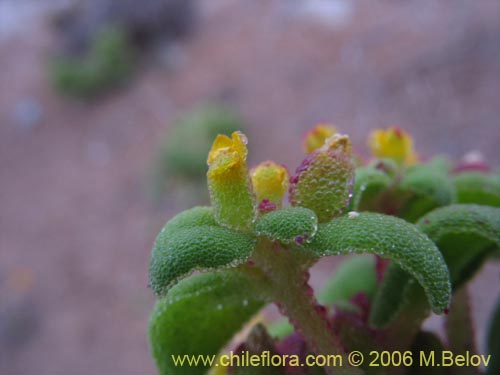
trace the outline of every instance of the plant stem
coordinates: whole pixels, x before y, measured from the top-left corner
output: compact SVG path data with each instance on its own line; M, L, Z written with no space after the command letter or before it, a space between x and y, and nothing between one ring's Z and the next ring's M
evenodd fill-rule
M462 354L467 351L473 354L477 354L474 337L474 333L470 307L469 295L466 286L462 285L458 290L454 291L452 302L449 313L446 317L446 333L450 350L454 353L458 354ZM474 367L463 367L453 366L453 374L467 375L471 375L479 374L479 369Z
M272 286L271 292L278 307L286 315L297 330L301 332L304 338L310 347L315 353L332 359L330 363L334 363L333 358L336 358L336 366L325 367L326 371L332 375L333 371L337 375L355 375L362 374L361 370L349 366L347 357L339 340L334 334L326 315L326 309L318 303L308 282L307 266L311 265L311 260L298 249L286 248L266 240L261 240L252 257L256 266L260 268L267 274Z

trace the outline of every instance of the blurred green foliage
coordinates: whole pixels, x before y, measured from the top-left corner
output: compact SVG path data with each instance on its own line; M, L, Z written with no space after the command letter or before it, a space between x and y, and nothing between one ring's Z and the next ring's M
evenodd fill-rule
M154 200L159 200L167 190L171 199L173 193L175 197L187 203L208 203L208 197L206 190L207 154L217 134L224 134L229 135L233 132L243 128L242 121L237 113L225 106L211 104L200 106L180 117L174 124L160 143L153 162L152 171L152 192Z
M58 91L64 95L80 98L89 99L97 96L115 87L123 84L130 76L134 69L132 48L124 29L119 27L108 27L98 34L86 54L82 57L64 56L56 58L51 65L52 80Z

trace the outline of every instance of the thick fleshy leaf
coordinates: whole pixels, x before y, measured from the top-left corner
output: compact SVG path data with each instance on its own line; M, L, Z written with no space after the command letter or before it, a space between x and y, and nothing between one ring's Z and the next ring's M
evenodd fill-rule
M435 240L447 263L453 288L458 287L470 278L478 269L484 260L492 251L495 247L495 236L499 239L500 227L500 213L497 209L483 206L469 205L454 205L448 207L437 209L421 219L417 224L431 239ZM371 324L376 327L384 327L391 323L410 299L409 290L414 282L410 275L395 264L391 264L385 273L383 281L376 293L370 317ZM497 224L495 224L495 210L497 210Z
M215 226L217 225L212 208L205 206L199 206L184 211L176 215L167 222L161 232L178 230L200 226Z
M374 168L378 170L382 171L392 178L395 178L400 172L400 167L394 160L387 158L380 158L374 160L368 164L368 167Z
M375 295L370 314L370 325L377 328L383 328L389 325L408 302L409 290L415 281L410 274L405 271L398 265L394 264L390 264L384 274L384 277Z
M290 201L293 206L299 206L309 208L317 214L319 222L326 222L339 215L348 204L353 185L354 175L354 166L352 160L351 144L347 136L336 134L326 140L325 145L309 154L296 171L295 176L291 178L290 193Z
M449 158L445 155L439 155L434 157L430 160L426 162L426 164L443 173L450 173L453 167L451 162Z
M380 168L376 164L364 167L358 167L355 172L355 181L352 198L350 204L350 210L369 211L378 210L379 201L381 194L392 184L393 179L383 168L383 161L380 161Z
M410 167L405 173L401 182L401 186L421 195L425 195L430 197L439 204L447 204L454 199L454 186L449 182L443 182L449 179L449 172L445 165L444 166L440 160L432 160L425 164L420 164ZM442 183L446 184L446 186L440 186L431 180L431 178L437 179Z
M499 300L494 311L489 325L488 342L487 341L488 348L488 352L491 356L490 362L487 368L487 375L494 375L500 373L500 334L499 336L500 328L500 300Z
M424 214L438 207L448 205L454 203L456 199L455 187L450 180L447 172L434 163L417 165L413 167L403 176L399 188L404 193L409 193L398 215L408 221L414 222Z
M371 299L375 293L377 286L377 280L375 268L375 259L371 256L355 256L344 261L340 265L334 272L331 278L327 280L325 285L318 295L318 300L321 304L328 305L342 303L348 303L357 293L363 293Z
M164 295L166 291L182 278L187 276L196 270L210 270L231 267L246 261L255 246L255 239L251 236L214 225L214 219L211 210L205 207L198 207L179 214L166 224L158 236L153 247L150 264L150 284L155 294L159 296Z
M295 242L300 244L314 236L318 225L316 214L311 210L301 207L285 207L283 209L272 211L258 218L254 224L254 230L256 234L270 238L272 240L278 240L284 243L290 243Z
M457 192L457 203L470 203L500 207L500 175L480 172L477 171L461 172L453 177L453 183L455 184Z
M187 361L181 366L174 363L175 356L181 360L185 355L213 359L213 365L217 353L266 302L266 297L262 294L259 280L240 272L230 270L213 273L200 274L184 280L172 288L164 298L157 301L151 316L149 324L149 338L153 356L156 362L160 375L197 374L204 374L211 365L209 362L189 365Z
M448 270L441 254L433 242L415 226L401 219L381 214L365 212L367 213L353 213L319 226L317 233L306 247L318 256L338 255L352 253L372 253L391 260L415 277L425 290L427 297L434 312L441 313L448 307L450 301L451 289Z
M454 288L468 280L479 268L487 257L500 247L500 208L468 204L458 204L436 209L419 220L416 225L436 243L443 255L450 271L450 275Z

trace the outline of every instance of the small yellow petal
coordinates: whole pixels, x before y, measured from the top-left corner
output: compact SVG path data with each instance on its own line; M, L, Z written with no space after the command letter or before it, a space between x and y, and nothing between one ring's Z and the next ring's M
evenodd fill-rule
M408 165L416 162L417 157L413 147L413 139L407 132L397 127L393 127L386 129L379 129L372 132L369 138L368 144L374 156L380 158L389 158L401 165Z
M281 207L282 202L284 195L288 188L289 184L289 176L286 168L271 161L267 161L262 163L261 163L251 171L251 177L252 183L257 200L259 204L265 200L269 203L276 205L276 208Z
M211 166L217 158L219 154L224 153L231 153L233 152L237 154L237 157L246 162L248 151L246 146L247 142L246 136L240 132L233 132L231 138L225 135L219 134L214 141L211 149L208 156L207 163Z
M233 175L239 175L230 172L231 169L236 172L239 170L246 169L246 160L248 152L246 145L247 141L245 135L240 132L233 132L231 139L228 136L219 134L214 141L208 156L207 162L210 167L209 170L209 178L215 178L218 176L222 176L225 178L229 178Z
M222 134L219 134L214 141L211 149L208 156L208 160L207 161L209 165L213 163L219 154L225 151L229 151L233 143L231 139L227 136Z
M335 126L327 124L318 124L310 131L306 135L304 139L303 146L306 153L310 153L315 150L323 146L326 139L338 132Z
M246 161L248 153L247 144L248 142L246 136L241 132L237 131L232 133L232 139L234 147L234 150L239 154L242 159Z

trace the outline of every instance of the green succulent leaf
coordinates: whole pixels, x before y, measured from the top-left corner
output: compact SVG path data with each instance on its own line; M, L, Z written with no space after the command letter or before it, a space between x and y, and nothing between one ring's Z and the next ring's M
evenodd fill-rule
M453 205L433 211L421 219L416 225L432 239L436 242L448 266L452 283L454 289L460 286L476 272L486 258L498 244L500 232L500 210L491 207L471 205ZM373 326L381 328L391 323L410 299L409 289L415 281L408 273L395 264L391 264L386 271L383 281L377 291L373 304L370 317L370 322Z
M377 328L383 328L388 326L397 316L403 308L409 301L409 291L415 281L410 274L405 271L398 265L391 263L385 272L384 277L375 295L369 317L370 325Z
M448 173L434 163L422 164L412 167L403 177L399 186L399 190L404 193L409 193L407 198L400 211L398 216L412 222L416 221L419 217L435 208L451 204L456 200L456 194L455 187L449 178Z
M441 313L449 306L451 291L448 269L441 254L433 242L415 226L401 219L387 215L365 212L367 213L353 213L324 224L320 225L316 234L306 247L318 256L326 256L353 253L372 253L391 260L408 272L421 284L425 291L430 304L434 312Z
M162 231L173 231L200 226L217 226L213 211L211 207L204 206L200 206L189 209L178 214L169 220L165 225Z
M488 342L487 341L488 349L488 353L491 354L491 359L486 372L487 375L494 375L500 373L500 334L499 336L500 328L500 300L499 300L494 311L489 325Z
M207 167L206 158L212 143L217 134L224 134L229 136L233 132L242 129L242 121L237 114L227 107L213 104L198 107L177 119L174 125L163 142L159 156L161 165L166 169L163 181L168 177L173 176L177 177L182 176L193 179L197 181L204 181Z
M500 207L500 175L496 174L491 174L474 171L464 172L458 174L453 177L453 182L457 191L457 203L472 203Z
M371 299L374 295L377 288L377 281L375 267L375 260L373 256L356 256L343 261L335 271L332 277L328 279L323 288L319 293L317 298L321 304L328 305L342 303L348 303L358 293L363 292Z
M393 159L387 158L380 158L374 160L368 164L369 167L374 168L380 170L384 172L393 179L397 176L401 169L399 165Z
M198 207L179 214L166 224L158 236L153 247L150 264L150 284L156 296L162 296L176 283L196 270L211 270L231 267L246 261L250 255L255 245L255 239L251 236L216 226L211 209L204 207Z
M53 63L51 71L54 84L61 93L81 99L91 99L125 83L130 77L134 70L134 55L132 46L127 37L127 31L120 27L107 27L96 35L91 42L90 49L84 56L74 57L59 57Z
M426 163L427 166L434 169L435 171L439 173L440 172L445 174L449 174L452 168L452 165L448 157L443 155L439 155L441 156L436 156L434 157Z
M457 287L469 279L480 267L485 259L500 248L500 208L470 204L458 204L436 209L423 217L415 224L436 243L443 255L450 271L450 276L454 287Z
M199 274L182 281L171 289L163 299L158 300L151 315L149 325L149 339L152 353L157 365L160 375L204 374L210 365L201 362L196 366L189 366L186 362L184 366L175 366L172 356L194 355L215 356L242 326L247 321L266 303L267 297L263 295L259 279L252 277L248 274L232 270L213 273Z
M437 205L447 205L454 201L455 197L455 189L453 184L449 180L448 173L437 167L433 164L420 164L410 169L404 176L401 182L401 187L421 196L426 196L433 200Z
M312 237L316 232L318 223L316 214L311 210L301 207L286 207L284 208L270 212L258 218L254 224L254 229L255 233L269 238L272 240L278 240L284 243L290 243L295 242L300 243Z
M360 167L355 170L355 182L353 190L353 195L349 206L351 210L368 211L377 210L378 202L382 193L392 185L394 179L378 164L368 166Z

